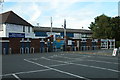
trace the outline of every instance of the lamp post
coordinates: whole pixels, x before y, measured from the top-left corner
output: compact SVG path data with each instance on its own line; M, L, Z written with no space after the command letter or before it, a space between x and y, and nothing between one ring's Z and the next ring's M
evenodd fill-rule
M2 43L0 43L0 75L2 75ZM1 0L0 0L0 4L2 12L1 10L2 13L3 10L3 4L1 4L5 1ZM2 20L2 16L0 16L1 21L0 19L1 22ZM0 80L2 79L2 76L0 76ZM3 28L3 23L2 26ZM1 37L0 39L1 41ZM1 26L1 25L0 24L0 26Z

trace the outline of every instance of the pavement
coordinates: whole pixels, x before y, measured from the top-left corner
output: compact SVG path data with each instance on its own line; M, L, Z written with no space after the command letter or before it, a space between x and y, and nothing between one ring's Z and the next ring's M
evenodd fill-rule
M2 75L0 75L1 78L2 76L2 80L42 80L55 80L77 80L120 80L120 68L119 61L120 63L119 57L115 57L102 55L90 54L81 54L77 52L53 52L49 53L45 53L27 54L22 54L4 55L2 57Z

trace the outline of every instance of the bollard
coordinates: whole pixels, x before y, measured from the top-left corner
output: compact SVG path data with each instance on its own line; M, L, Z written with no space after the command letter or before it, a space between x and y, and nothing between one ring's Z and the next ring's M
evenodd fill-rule
M88 46L86 46L86 50L88 50Z
M23 54L24 52L23 53L23 48L20 48L20 53Z
M29 53L29 48L27 47L26 46L25 51L26 54Z
M84 47L84 52L86 50L86 46L82 46Z
M6 53L6 49L4 47L3 49L3 53L5 56Z
M12 50L13 49L9 48L9 54L12 54Z
M30 53L34 53L34 48L32 46L30 49Z
M83 51L83 46L81 46L81 51Z
M47 54L48 52L48 46L47 48Z
M76 48L75 46L75 50L76 52Z

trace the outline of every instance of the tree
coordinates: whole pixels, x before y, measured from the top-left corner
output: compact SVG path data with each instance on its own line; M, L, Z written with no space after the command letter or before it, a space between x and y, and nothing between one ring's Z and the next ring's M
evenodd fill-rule
M107 16L103 14L99 16L98 15L95 19L95 22L91 22L89 29L91 29L93 33L93 38L102 38L106 39L107 38L111 39L115 38L115 39L120 41L120 17L114 17L112 18Z
M116 40L116 41L120 41L120 16L116 16L118 17L113 17L112 16L111 21L112 32L114 32L112 34L113 38L117 39Z

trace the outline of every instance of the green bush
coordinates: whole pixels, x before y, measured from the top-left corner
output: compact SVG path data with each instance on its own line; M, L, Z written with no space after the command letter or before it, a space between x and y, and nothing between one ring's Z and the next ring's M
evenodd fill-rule
M116 41L116 46L117 48L120 47L120 41Z

